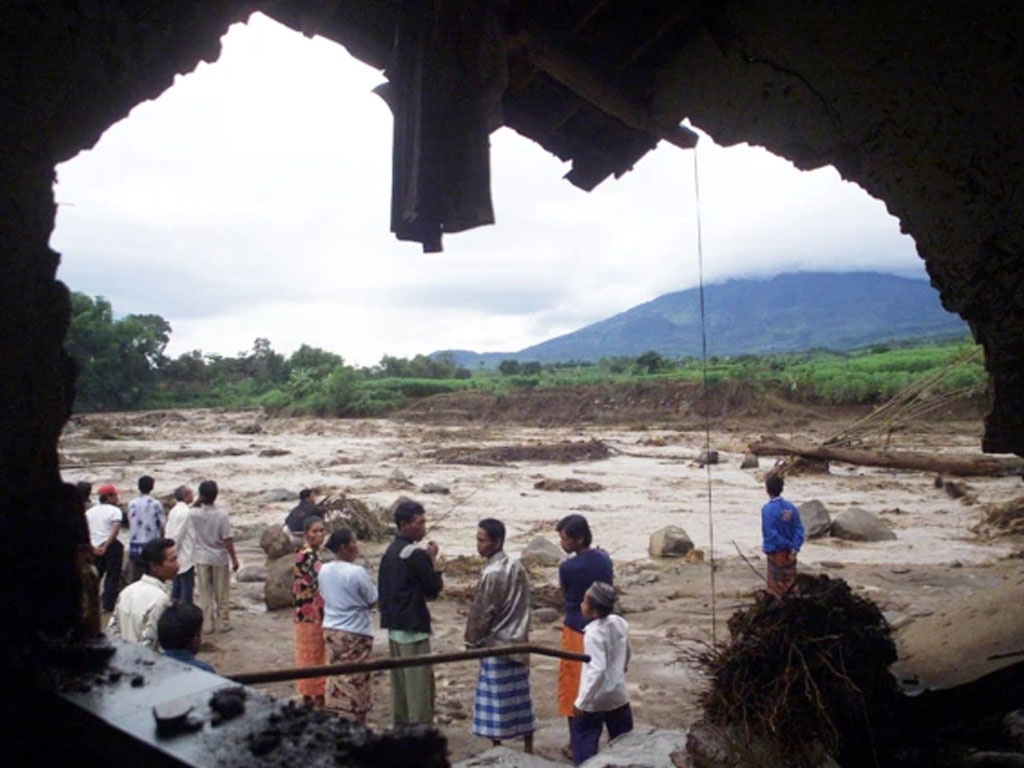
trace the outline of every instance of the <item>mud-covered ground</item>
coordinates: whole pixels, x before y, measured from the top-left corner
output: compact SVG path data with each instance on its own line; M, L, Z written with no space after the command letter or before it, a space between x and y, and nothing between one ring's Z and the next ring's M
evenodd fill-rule
M264 564L258 536L269 525L280 525L294 501L269 501L275 490L317 487L322 495L342 492L382 508L404 493L425 503L431 534L447 560L446 593L433 606L436 651L461 649L466 605L476 570L474 538L477 519L498 516L508 527L507 550L516 555L537 534L555 540L554 523L574 511L588 517L598 544L612 555L635 653L630 672L631 697L638 722L661 727L684 727L696 717L701 678L689 657L704 643L725 638L725 619L763 583L739 554L761 569L759 508L765 499L761 481L771 462L762 457L760 469L738 468L748 441L765 431L811 440L835 432L844 422L809 409L798 414L745 417L711 433L711 447L719 451L722 462L707 469L694 460L705 448L705 433L669 425L521 427L504 423L440 425L426 421L269 419L258 412L181 411L78 416L70 421L60 447L65 479L116 483L130 499L139 474L154 475L158 494L208 478L216 480L233 521L243 566ZM854 506L875 513L898 534L895 541L856 543L827 538L808 542L800 556L801 568L844 578L879 604L902 640L899 675L944 685L977 671L979 634L994 656L1024 635L1024 611L1010 595L1019 594L1024 566L1020 537L984 538L972 531L986 505L1024 494L1020 477L967 479L966 495L956 500L921 472L873 469L835 464L829 473L788 478L785 495L798 504L819 498L833 515ZM293 658L291 613L263 609L261 584L233 584L233 630L208 638L202 655L224 674L290 666ZM490 746L469 733L476 666L471 662L438 667L438 718L457 760ZM934 422L891 436L890 448L977 454L981 428L977 421ZM566 724L555 715L556 661L537 657L532 663L532 683L539 724L537 752L554 760L566 738ZM703 563L650 558L647 549L649 534L666 525L682 526L704 554ZM387 676L377 675L372 721L385 726L388 720ZM579 480L601 490L562 492L534 488L542 480ZM557 583L555 567L534 571L534 589L549 596ZM534 641L558 645L558 623L535 623ZM384 543L365 543L366 564L374 574ZM608 452L585 449L558 449L559 443L599 440ZM450 489L447 495L420 492L428 482ZM445 463L468 455L485 457L477 463ZM277 683L267 689L288 696L292 687ZM377 632L377 654L387 647L382 633Z

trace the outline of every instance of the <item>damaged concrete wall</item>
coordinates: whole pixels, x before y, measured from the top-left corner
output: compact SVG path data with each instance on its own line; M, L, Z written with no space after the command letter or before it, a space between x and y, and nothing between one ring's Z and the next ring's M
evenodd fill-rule
M1006 0L961 7L941 3L750 1L702 6L692 35L663 63L654 104L659 117L689 116L722 143L758 143L806 168L829 164L885 202L915 240L945 305L965 316L985 348L996 399L984 442L986 450L1024 452L1024 192L1020 188L1024 154L1018 132L1024 110L1022 7ZM138 0L15 0L0 9L0 118L0 253L6 310L0 317L0 477L5 491L0 524L7 574L20 583L33 582L32 590L12 590L0 611L9 627L59 626L77 611L73 572L67 552L25 550L26 542L68 542L79 522L61 496L55 446L72 398L72 375L61 345L68 321L68 293L54 278L59 257L47 245L54 221L53 167L96 142L104 130L142 101L155 97L200 61L215 59L226 26L262 8L331 6L318 0L263 2L236 0ZM43 607L36 598L41 591L51 598ZM391 7L363 0L358 6Z
M994 394L994 408L986 423L985 451L1024 453L1024 188L1024 142L1020 136L1024 107L1024 6L1013 2L983 2L965 6L941 2L905 3L852 2L830 3L796 0L781 3L761 1L724 4L706 15L704 28L661 70L654 110L657 116L688 117L724 145L742 142L761 145L806 170L828 164L886 204L914 240L946 308L963 316L984 348Z
M142 100L153 98L170 86L175 75L219 54L220 39L230 22L246 18L251 9L244 3L206 0L128 3L96 2L17 2L5 4L0 14L0 139L4 151L0 153L0 285L6 298L0 320L0 540L6 588L0 606L0 625L5 627L4 650L16 650L21 641L31 641L37 629L62 630L72 625L81 607L73 553L85 530L73 499L60 484L56 444L73 402L73 367L63 350L70 309L68 290L55 278L60 256L48 247L56 210L53 197L54 166L95 143L104 131Z

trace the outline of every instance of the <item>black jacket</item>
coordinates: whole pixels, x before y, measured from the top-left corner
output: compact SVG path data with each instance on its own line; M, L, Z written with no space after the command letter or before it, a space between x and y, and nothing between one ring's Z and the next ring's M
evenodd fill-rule
M304 533L304 523L307 516L314 515L320 516L321 512L316 505L304 500L300 504L293 508L286 518L285 524L291 532L300 535Z
M442 588L442 574L436 571L426 551L415 546L415 542L398 535L382 556L378 577L379 606L382 628L422 632L431 632L430 614L425 601L437 597Z

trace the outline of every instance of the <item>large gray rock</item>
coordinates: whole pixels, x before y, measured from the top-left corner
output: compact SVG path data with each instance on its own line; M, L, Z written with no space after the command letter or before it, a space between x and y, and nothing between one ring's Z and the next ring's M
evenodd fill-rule
M558 620L562 615L562 613L556 609L551 607L540 607L542 608L537 608L532 611L532 618L535 623L552 623Z
M282 525L274 525L265 529L260 538L260 546L267 556L268 560L275 560L284 556L290 553L294 553L296 549L288 535L284 531Z
M759 467L759 460L756 455L749 453L744 455L740 465L740 469L754 469Z
M694 548L694 544L685 530L677 526L666 526L651 534L649 541L649 552L652 557L684 557Z
M532 563L542 565L558 565L565 555L559 546L545 537L538 536L531 540L520 556L521 562L525 565Z
M264 492L256 497L256 501L262 503L271 503L297 501L299 500L298 492L283 488L275 488Z
M264 587L264 600L268 610L279 610L293 607L293 592L295 555L292 553L274 560L268 567L268 575Z
M420 492L427 494L437 494L446 495L450 493L450 488L440 483L432 482L424 483L420 488Z
M806 538L811 539L827 536L831 530L832 520L824 504L820 501L815 499L798 506L800 517L805 530Z
M877 541L894 540L898 537L876 516L859 508L852 508L839 513L833 520L831 530L832 536L847 540L872 542Z
M684 759L687 736L687 730L658 730L651 728L638 728L615 739L593 757L580 765L587 768L675 768L680 764L677 760Z

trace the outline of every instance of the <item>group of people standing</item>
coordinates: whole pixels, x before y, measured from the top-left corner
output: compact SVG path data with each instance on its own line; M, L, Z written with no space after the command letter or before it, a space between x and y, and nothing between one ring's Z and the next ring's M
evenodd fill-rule
M230 567L237 570L240 564L234 549L231 524L226 511L217 505L218 487L214 480L205 480L198 485L198 496L184 484L173 491L175 504L167 513L162 503L152 495L155 480L144 474L138 481L139 495L122 510L119 490L111 483L99 487L97 504L90 504L91 484L83 481L77 487L84 511L97 579L100 606L108 634L182 656L193 646L198 647L200 632L229 631ZM170 608L169 625L167 642L160 636L160 621ZM182 640L187 628L198 620L196 633ZM127 538L127 563L123 560Z
M324 520L314 514L301 515L305 542L295 557L294 582L296 663L299 667L367 660L372 650L370 610L378 605L381 627L387 631L389 657L397 659L431 654L432 623L428 603L443 591L443 575L438 566L438 547L432 540L421 546L427 532L425 508L417 501L400 498L391 509L398 533L381 557L376 588L364 568L354 563L359 548L350 530L342 528L331 534L324 547L335 559L324 563L319 552L325 538ZM561 661L559 673L558 710L568 720L570 742L563 750L577 765L595 753L604 727L612 738L632 729L632 716L624 677L629 658L628 623L613 613L616 599L611 559L604 551L593 547L590 526L581 515L569 515L557 524L562 548L571 556L560 565L559 576L566 601L562 648L590 656L590 662ZM520 562L504 553L506 529L502 521L489 517L478 522L476 550L485 559L466 623L464 638L469 649L527 644L531 625L531 592L528 574ZM518 654L482 658L474 697L473 732L496 743L522 737L526 752L532 752L536 720L530 690L530 659ZM435 690L432 665L424 664L390 670L391 720L394 726L433 722ZM306 701L364 723L372 705L369 674L298 680L296 688ZM295 525L298 508L288 518Z
M203 632L229 631L229 569L239 567L227 512L216 505L218 486L210 479L199 484L197 497L188 486L177 487L169 514L152 494L154 479L147 475L138 479L139 495L122 511L118 489L109 483L98 488L99 503L88 507L91 485L79 484L96 572L102 584L100 603L109 618L108 633L149 647L211 671L211 667L195 658ZM297 550L293 571L295 665L305 667L367 661L372 651L371 609L378 606L391 658L430 655L432 627L428 602L440 594L444 586L436 542L426 541L426 513L421 503L402 497L391 508L397 534L381 557L377 585L357 562L359 546L353 531L342 527L328 534L311 489L304 489L284 526ZM593 546L592 532L584 516L572 513L556 523L561 547L569 556L559 565L559 581L566 604L560 644L565 651L590 657L586 663L561 659L558 674L557 713L568 720L569 742L562 750L577 765L595 754L604 728L612 739L634 728L625 677L630 658L628 623L616 614L613 563L605 551ZM490 648L528 643L531 621L531 590L527 570L504 552L506 530L502 521L489 517L478 522L475 548L484 561L463 635L467 648ZM530 656L502 654L481 659L474 699L473 733L497 743L522 736L526 752L532 752L536 720L530 693ZM782 497L783 478L771 474L764 485L770 500L762 509L763 549L768 560L767 587L778 598L792 589L804 531L797 508ZM363 673L298 680L296 689L308 705L325 708L364 724L372 707L370 674ZM390 670L392 725L433 723L435 691L432 665L424 664ZM124 567L123 530L127 529L129 570Z

